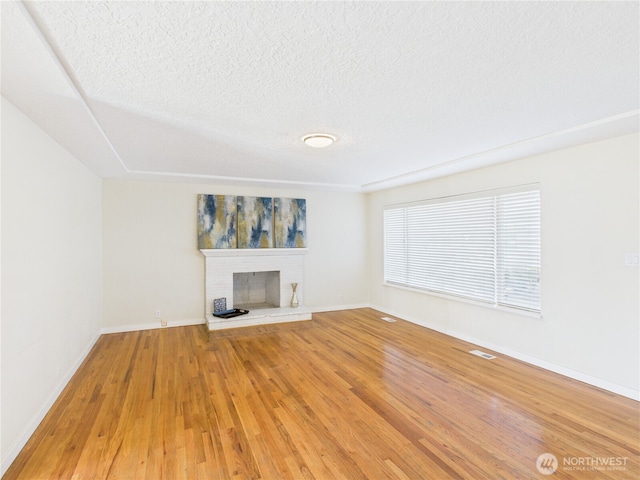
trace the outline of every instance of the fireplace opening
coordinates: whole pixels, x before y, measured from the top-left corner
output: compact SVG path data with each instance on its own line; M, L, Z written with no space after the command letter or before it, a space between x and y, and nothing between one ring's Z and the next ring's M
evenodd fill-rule
M240 308L250 310L280 307L280 271L265 271L259 272L233 273L233 282L234 308Z

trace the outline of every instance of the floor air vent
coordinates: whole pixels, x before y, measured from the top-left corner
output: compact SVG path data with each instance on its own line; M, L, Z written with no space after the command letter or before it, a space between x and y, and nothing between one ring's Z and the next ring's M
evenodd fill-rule
M477 350L473 350L468 353L487 359L495 359L496 357L487 353Z
M396 321L397 320L387 317L381 317L381 319L387 322L391 323Z

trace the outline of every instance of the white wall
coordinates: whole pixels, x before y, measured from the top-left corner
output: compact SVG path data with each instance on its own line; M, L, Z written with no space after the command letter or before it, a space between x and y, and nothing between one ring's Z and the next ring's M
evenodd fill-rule
M480 342L553 369L567 372L624 393L639 391L639 270L624 266L624 253L639 252L639 135L626 136L370 195L296 190L108 180L102 181L2 98L1 251L1 428L0 435L1 473L8 467L97 338L101 327L106 331L159 326L154 314L159 307L170 324L201 322L204 310L204 259L196 248L196 194L201 193L307 198L309 251L305 258L305 303L316 310L367 304L436 329ZM542 295L544 318L536 319L382 285L382 209L384 205L532 182L541 182L543 261Z
M639 343L639 269L625 266L625 253L639 252L639 138L636 134L590 144L439 179L371 194L369 198L370 280L371 303L379 309L480 344L634 397L638 397L640 372ZM542 320L383 285L382 209L385 205L523 184L539 181L541 187L542 257Z
M101 297L101 180L3 98L2 103L2 162L1 317L1 442L2 474L6 470L98 337L102 310Z
M205 309L204 278L204 258L197 247L197 194L210 194L302 198L307 199L308 252L305 256L305 305L316 310L367 304L366 199L363 194L192 184L107 180L103 184L103 207L104 331L140 328L158 327L160 323L155 317L155 309L160 309L165 320L171 325L203 322Z

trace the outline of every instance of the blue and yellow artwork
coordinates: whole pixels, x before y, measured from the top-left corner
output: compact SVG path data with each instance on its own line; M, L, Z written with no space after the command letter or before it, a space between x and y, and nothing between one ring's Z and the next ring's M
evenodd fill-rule
M275 248L305 248L307 240L306 237L306 199L274 198L274 226Z
M238 196L237 201L238 223L238 229L237 244L238 248L269 248L273 246L272 234L273 226L272 199L265 197L256 197Z
M197 220L198 238L198 249L225 249L237 247L237 197L229 195L212 195L200 194L198 197L198 216Z

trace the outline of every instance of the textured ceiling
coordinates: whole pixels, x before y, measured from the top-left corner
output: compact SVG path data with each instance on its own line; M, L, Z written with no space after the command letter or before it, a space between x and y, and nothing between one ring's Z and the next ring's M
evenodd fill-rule
M639 85L639 2L57 2L42 2L2 2L2 94L98 174L107 178L177 178L183 180L372 190L492 164L571 145L638 131ZM328 132L339 140L327 149L310 149L299 138L311 132Z

